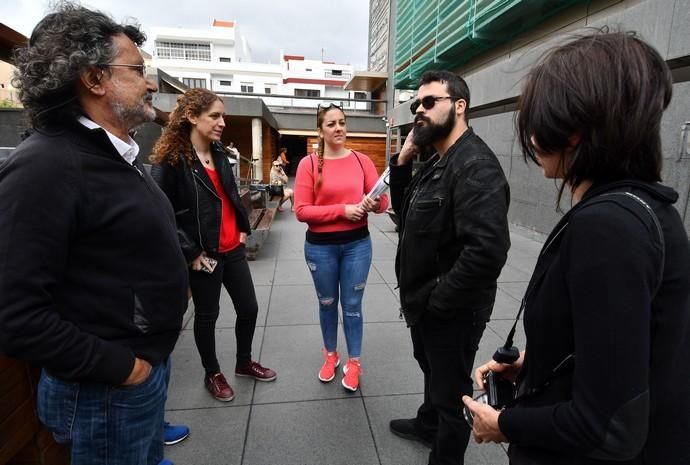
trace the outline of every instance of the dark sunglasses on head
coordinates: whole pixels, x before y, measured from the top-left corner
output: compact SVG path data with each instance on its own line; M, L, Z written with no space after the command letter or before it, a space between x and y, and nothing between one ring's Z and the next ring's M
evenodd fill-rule
M457 100L461 99L461 97L451 96L439 96L441 97L433 96L426 96L421 99L417 99L411 103L410 108L412 115L416 114L416 112L420 105L425 109L428 110L432 109L437 101L448 99Z
M332 108L336 108L341 110L342 112L342 108L341 106L331 102L327 104L323 103L319 103L317 106L317 113L322 111L326 111Z

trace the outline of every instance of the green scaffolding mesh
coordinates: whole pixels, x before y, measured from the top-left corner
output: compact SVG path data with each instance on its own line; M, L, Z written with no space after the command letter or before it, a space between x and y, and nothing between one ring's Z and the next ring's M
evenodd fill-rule
M456 68L467 62L479 53L508 41L517 34L529 29L565 8L588 0L400 0L397 7L395 53L395 87L401 89L414 89L421 74L428 69Z

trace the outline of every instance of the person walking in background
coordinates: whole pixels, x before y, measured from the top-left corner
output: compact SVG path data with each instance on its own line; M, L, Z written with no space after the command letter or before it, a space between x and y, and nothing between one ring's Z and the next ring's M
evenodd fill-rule
M287 168L287 165L291 164L290 163L290 162L287 158L287 150L285 147L281 147L279 155L278 153L278 158L283 166L283 168Z
M204 384L213 397L220 401L232 401L234 392L221 371L216 353L215 328L218 317L221 286L225 287L231 298L237 314L235 329L237 344L235 376L248 376L260 381L274 381L278 375L250 358L258 308L254 286L245 254L245 243L250 227L246 211L241 205L237 186L225 151L220 141L225 126L223 101L215 94L205 89L191 89L180 96L162 135L156 143L151 157L153 177L169 199L175 212L180 245L190 267L190 285L195 308L194 337L205 370Z
M468 125L466 113L470 100L470 93L466 83L461 77L446 71L432 71L422 74L417 98L410 107L415 118L413 131L409 134L399 154L390 159L390 189L394 209L401 219L396 265L402 312L410 329L414 355L424 375L424 399L415 418L391 420L391 432L403 438L420 441L431 446L429 465L462 464L471 431L458 404L461 394L472 394L471 371L479 342L491 314L497 289L497 279L506 260L510 244L507 215L510 196L508 184L496 156ZM412 176L412 162L415 154L431 145L437 152Z
M228 155L228 159L232 167L233 173L237 181L239 179L241 162L241 155L239 151L235 146L234 142L232 141L225 147Z
M686 381L690 378L690 244L679 213L673 206L679 196L673 189L659 184L663 159L660 131L662 116L671 99L672 75L664 59L655 49L631 33L602 31L585 35L550 51L528 76L518 104L517 133L525 157L541 167L547 179L562 179L557 202L566 188L572 195L572 207L555 227L542 250L524 298L526 349L514 364L487 363L478 368L475 376L481 388L481 376L492 371L518 384L518 394L511 407L498 411L467 398L462 399L474 415L474 435L478 442L510 442L510 464L589 464L682 465L690 464L690 400Z
M294 211L294 193L293 189L287 187L288 177L284 170L280 159L273 160L270 176L270 189L272 189L271 193L279 194L280 198L279 204L277 208L279 211L283 211L282 206L287 200L290 200L291 210Z
M319 303L319 316L324 345L325 361L318 374L319 381L328 382L333 381L340 359L337 350L338 302L342 305L342 317L349 358L343 369L342 386L353 392L358 389L361 370L360 360L363 328L362 299L372 258L372 251L367 222L367 214L385 212L388 202L386 195L373 199L366 195L376 183L378 176L374 165L367 155L346 148L346 116L339 106L332 104L317 108L317 128L319 141L317 154L310 154L299 162L295 182L295 208L297 219L308 224L304 249L306 262L312 275Z
M43 367L37 393L38 416L59 443L69 445L72 465L155 465L169 462L163 460L164 409L170 370L169 356L177 341L187 303L188 275L176 234L174 212L137 157L139 147L129 134L135 127L156 118L151 95L158 90L154 82L146 77L144 61L138 47L146 40L138 25L119 25L105 14L63 1L33 29L29 44L16 54L17 77L14 81L34 130L0 169L0 351Z

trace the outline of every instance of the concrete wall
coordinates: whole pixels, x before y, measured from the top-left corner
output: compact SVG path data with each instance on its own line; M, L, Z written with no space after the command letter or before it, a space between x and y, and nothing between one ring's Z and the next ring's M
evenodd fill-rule
M488 106L519 95L521 81L535 62L545 50L565 40L570 34L582 31L584 27L599 27L607 25L614 29L636 31L656 48L668 60L690 56L690 0L600 0L571 8L531 31L518 37L510 43L479 57L468 65L455 70L466 78L472 93L471 107ZM472 118L470 123L476 131L496 152L509 179L512 199L509 216L511 222L540 234L548 233L560 216L555 205L557 188L553 180L546 180L537 166L524 164L520 149L516 146L512 111L502 113L491 116ZM680 197L676 205L690 235L690 217L688 199L690 192L690 153L679 156L681 124L690 120L690 82L675 83L673 100L662 121L662 131L664 155L663 181L677 190ZM564 197L560 205L565 212L569 208L569 198Z
M29 122L23 109L0 109L0 146L5 147L16 147L21 141L21 135L29 126Z

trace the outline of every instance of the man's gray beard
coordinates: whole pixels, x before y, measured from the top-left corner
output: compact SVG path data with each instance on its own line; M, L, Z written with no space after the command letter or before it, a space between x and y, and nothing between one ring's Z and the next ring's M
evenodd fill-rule
M429 146L437 142L446 138L452 131L455 125L456 121L455 106L453 105L450 110L449 113L444 122L437 124L426 120L426 125L422 126L415 125L414 129L413 140L414 144L420 147Z
M147 101L148 95L141 102L131 106L127 106L120 102L114 102L113 107L112 107L116 117L128 130L130 130L147 122L153 121L156 116L155 111L152 106L147 106Z

